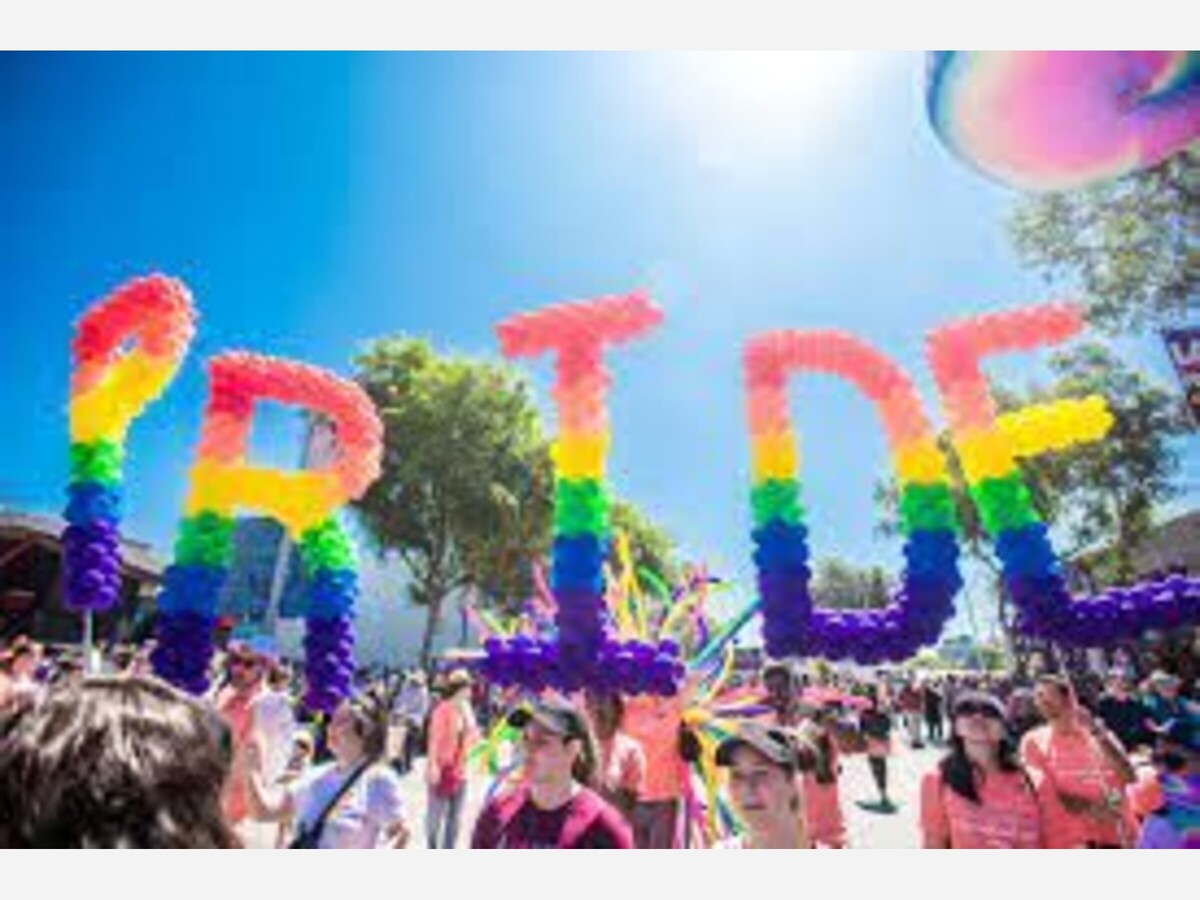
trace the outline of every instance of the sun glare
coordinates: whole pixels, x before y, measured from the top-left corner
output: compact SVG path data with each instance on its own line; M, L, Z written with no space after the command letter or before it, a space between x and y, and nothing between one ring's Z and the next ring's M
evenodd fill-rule
M670 54L664 58L663 80L668 117L678 119L694 136L700 154L736 155L789 152L816 145L821 138L836 129L853 92L863 87L865 76L878 60L878 54L835 51L735 51Z

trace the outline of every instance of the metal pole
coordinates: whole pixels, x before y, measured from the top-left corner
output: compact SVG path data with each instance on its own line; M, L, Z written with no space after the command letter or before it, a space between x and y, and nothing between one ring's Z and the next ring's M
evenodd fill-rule
M83 657L83 672L89 676L99 674L98 669L94 662L93 648L94 638L94 630L93 611L85 610L82 614L83 634L82 643Z

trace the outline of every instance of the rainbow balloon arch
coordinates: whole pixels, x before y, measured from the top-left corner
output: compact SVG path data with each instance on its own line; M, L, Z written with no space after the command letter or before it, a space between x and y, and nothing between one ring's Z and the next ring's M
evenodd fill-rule
M974 317L935 328L927 338L927 358L965 484L955 486L932 424L908 375L884 354L850 334L827 331L773 331L746 340L743 359L752 466L750 499L759 597L695 658L686 661L668 630L614 628L604 580L613 542L605 463L610 448L605 351L648 334L664 317L646 295L637 293L553 306L511 318L497 327L501 348L510 359L554 354L559 431L555 444L554 533L550 570L554 628L541 635L490 635L480 668L498 685L675 697L696 665L708 667L750 617L761 614L766 648L771 656L816 656L870 663L904 659L938 638L960 589L958 496L973 503L995 551L1023 633L1073 646L1107 646L1147 632L1200 624L1200 579L1177 574L1078 598L1071 594L1047 530L1034 508L1017 460L1102 440L1114 423L1104 397L1074 398L999 414L981 367L986 357L1054 345L1077 335L1085 325L1080 307L1064 302ZM217 597L229 569L234 517L241 510L263 511L283 524L300 547L310 600L305 641L307 706L328 713L351 691L357 578L354 546L335 512L364 493L380 473L384 429L368 397L355 383L304 364L246 353L224 353L209 362L210 393L172 564L159 597L154 668L160 676L195 694L207 690ZM1158 164L1200 138L1200 54L1194 51L950 52L930 54L926 102L934 130L953 152L990 176L1029 190L1077 188ZM128 426L171 384L196 328L191 296L181 281L154 275L131 281L84 313L74 338L70 407L70 477L64 536L64 605L86 616L113 608L119 598L121 487ZM849 382L873 404L883 424L898 489L905 567L891 605L882 610L842 612L813 608L797 439L786 408L788 378L805 372L831 375ZM337 445L331 463L318 470L291 472L248 465L245 458L254 402L276 400L315 412L331 422Z

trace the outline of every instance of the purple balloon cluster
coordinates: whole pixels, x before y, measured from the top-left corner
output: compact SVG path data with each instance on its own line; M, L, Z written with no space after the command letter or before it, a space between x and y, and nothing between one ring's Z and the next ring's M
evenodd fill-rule
M1008 588L1018 610L1019 627L1028 635L1052 639L1071 646L1110 646L1152 630L1168 631L1200 621L1200 580L1179 572L1158 575L1131 587L1113 587L1089 597L1072 598L1062 577L1058 572L1040 578L1016 577L1008 578Z
M352 694L353 670L353 615L347 614L331 618L309 618L304 638L306 683L305 706L311 710L332 714L342 700Z
M480 672L487 678L502 686L523 686L535 691L549 688L569 693L586 688L604 693L674 695L682 682L685 670L679 659L679 646L669 640L653 643L633 640L623 642L605 637L591 657L582 656L577 648L548 640L519 636L510 639L490 638L483 645L487 656L481 661Z
M121 564L118 529L115 523L100 518L84 524L72 524L67 526L62 535L64 590L64 605L70 610L100 612L118 605L121 589Z
M215 621L212 616L192 611L179 611L166 615L158 615L156 622L156 645L151 655L151 663L156 674L170 683L195 695L203 695L209 686L207 671L212 654L212 633Z

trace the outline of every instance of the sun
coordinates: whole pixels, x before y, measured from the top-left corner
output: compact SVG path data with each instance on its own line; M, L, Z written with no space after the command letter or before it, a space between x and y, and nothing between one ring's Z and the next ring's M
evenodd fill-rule
M837 129L849 104L861 103L868 74L878 66L880 54L842 51L724 51L665 54L657 59L658 69L655 79L661 89L662 114L687 129L700 154L743 157L796 151L813 147Z

